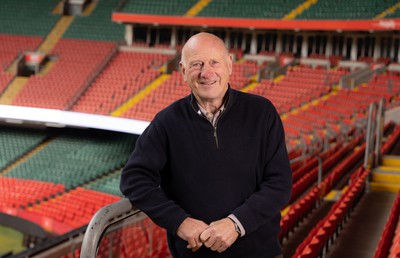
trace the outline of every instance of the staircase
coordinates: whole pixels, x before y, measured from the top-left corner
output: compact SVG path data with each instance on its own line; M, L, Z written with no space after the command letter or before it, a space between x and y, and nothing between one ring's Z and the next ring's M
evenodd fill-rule
M372 172L371 185L371 190L376 191L381 191L397 193L400 191L400 155L384 155L382 158L382 164L374 169Z
M203 10L212 0L200 0L184 15L188 17L193 17L195 16Z
M0 104L7 105L11 105L13 101L28 81L28 77L26 77L16 76L14 80L10 83L6 89L0 97Z
M60 18L60 19L54 27L53 29L48 35L42 44L38 47L38 51L45 52L43 53L48 53L51 51L61 38L65 32L69 27L73 21L75 17L68 16L64 16Z

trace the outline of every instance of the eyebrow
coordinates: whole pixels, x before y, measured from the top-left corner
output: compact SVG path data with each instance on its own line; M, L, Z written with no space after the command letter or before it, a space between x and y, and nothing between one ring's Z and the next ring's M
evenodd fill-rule
M194 64L195 63L202 63L205 61L197 60L192 60L194 61L190 61L189 64L190 65Z

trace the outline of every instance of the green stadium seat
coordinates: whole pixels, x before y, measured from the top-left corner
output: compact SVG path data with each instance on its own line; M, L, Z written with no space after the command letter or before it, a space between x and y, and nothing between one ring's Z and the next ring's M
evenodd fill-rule
M161 15L167 15L182 16L194 5L199 1L195 0L171 0L167 1L159 0L137 0L133 1L126 1L124 5L119 12L132 13L142 14Z
M86 16L77 16L72 23L66 32L63 36L63 38L69 38L84 39L101 41L105 41L122 42L124 35L124 26L116 23L111 20L112 11L114 10L116 2L112 1L98 1L96 7L90 15Z
M0 33L9 34L16 34L36 36L46 36L60 17L61 16L52 14L52 11L57 4L57 1L49 0L34 1L28 0L19 0L17 5L14 0L1 0L0 17Z
M40 144L47 137L43 132L37 131L18 129L14 128L0 127L0 141L2 145L0 149L0 169L3 169L9 165Z
M384 11L388 8L396 4L399 1L393 0L384 1L380 0L359 0L355 1L335 0L319 0L313 5L295 18L298 19L340 19L344 20L353 19L372 19L379 14Z
M109 135L102 137L101 135L95 136L84 135L63 135L56 138L43 149L28 160L17 167L8 172L5 176L10 177L23 178L56 183L64 184L68 190L89 182L89 181L116 170L124 165L131 152L136 136L130 135Z
M240 18L263 19L282 19L285 15L289 13L298 6L305 1L298 0L288 1L270 0L272 1L256 0L220 0L211 2L196 16L209 17L217 17Z

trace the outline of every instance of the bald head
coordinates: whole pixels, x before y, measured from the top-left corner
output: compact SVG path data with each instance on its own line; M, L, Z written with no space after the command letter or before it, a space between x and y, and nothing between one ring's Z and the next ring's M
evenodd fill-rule
M226 92L229 86L229 77L232 72L232 59L225 47L224 42L218 37L209 33L198 33L190 38L183 47L180 65L181 72L185 82L187 82L199 104L209 112L214 113L222 104Z
M201 32L192 36L185 44L182 49L181 59L181 63L185 62L185 56L186 56L188 52L190 52L199 48L210 48L210 47L219 49L219 51L224 51L226 54L227 59L229 54L229 53L225 46L225 45L222 39L215 35L210 33L205 32Z

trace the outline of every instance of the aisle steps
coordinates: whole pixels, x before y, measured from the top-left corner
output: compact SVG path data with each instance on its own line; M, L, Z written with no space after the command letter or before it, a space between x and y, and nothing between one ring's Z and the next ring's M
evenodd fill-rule
M382 165L374 169L372 173L371 184L371 191L380 191L391 192L396 193L400 191L400 155L384 155L382 158Z

